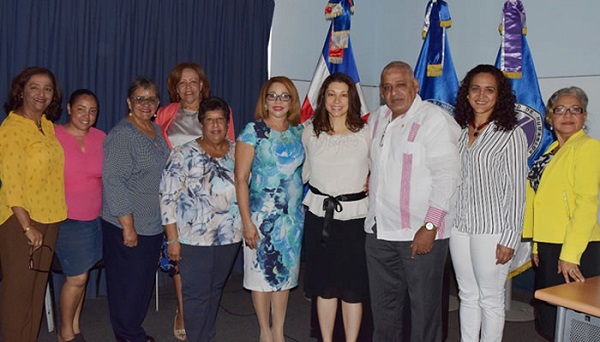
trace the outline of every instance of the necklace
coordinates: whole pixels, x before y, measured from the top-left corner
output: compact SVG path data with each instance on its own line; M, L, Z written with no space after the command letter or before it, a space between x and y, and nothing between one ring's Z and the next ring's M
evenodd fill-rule
M470 124L470 126L474 128L474 132L472 136L477 137L482 129L490 123L490 120L486 121L480 125L476 126L474 120L472 120Z

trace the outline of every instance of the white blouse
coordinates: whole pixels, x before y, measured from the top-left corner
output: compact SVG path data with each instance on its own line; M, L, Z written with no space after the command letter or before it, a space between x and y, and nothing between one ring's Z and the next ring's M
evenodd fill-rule
M366 189L370 160L369 156L370 136L370 131L366 125L358 132L331 135L323 132L317 137L314 132L313 125L309 122L303 131L302 140L306 154L306 158L303 167L303 183L309 183L323 193L334 197L339 195L359 193ZM343 208L340 212L334 211L334 219L341 220L348 220L365 217L368 209L368 197L357 201L341 202ZM302 203L307 206L309 211L320 217L324 217L323 202L326 196L315 194L309 190Z

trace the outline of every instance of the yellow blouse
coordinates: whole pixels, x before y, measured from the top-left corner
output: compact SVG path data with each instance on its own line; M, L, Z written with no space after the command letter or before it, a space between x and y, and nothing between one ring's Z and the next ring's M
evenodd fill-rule
M33 121L25 118L11 111L0 127L0 224L5 222L13 213L11 207L23 207L29 214L32 220L42 223L54 223L66 219L67 215L64 186L64 153L60 144L55 136L53 123L48 120L43 115L41 120L43 135L38 129Z
M537 242L557 244L562 244L560 259L569 262L579 264L581 256L586 249L589 241L600 241L600 225L598 221L598 214L600 183L600 141L590 137L581 130L568 139L548 164L543 173L536 193L527 181L526 207L524 221L523 236L527 238L532 237L534 242L533 252L537 254ZM545 153L551 152L559 142L553 142Z

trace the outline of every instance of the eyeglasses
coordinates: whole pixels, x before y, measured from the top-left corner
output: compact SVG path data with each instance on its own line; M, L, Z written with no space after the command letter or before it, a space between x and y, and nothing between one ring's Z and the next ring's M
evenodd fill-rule
M574 106L569 108L560 106L561 107L557 107L552 110L553 114L558 115L563 115L567 113L568 112L574 115L580 114L584 113L584 109L578 106Z
M288 102L290 101L292 97L290 94L284 93L277 95L279 94L273 93L267 93L266 95L266 99L269 101L273 102L279 99L280 101L284 102Z
M132 101L138 104L142 105L146 104L155 105L159 103L159 98L155 97L149 97L147 98L140 96L132 98L131 99Z
M34 261L33 256L36 250L33 246L29 246L28 252L29 258L29 270L33 271L46 273L50 272L50 269L46 270L38 269L34 267ZM40 253L42 253L42 248L47 248L52 254L53 250L50 246L42 244L40 249Z

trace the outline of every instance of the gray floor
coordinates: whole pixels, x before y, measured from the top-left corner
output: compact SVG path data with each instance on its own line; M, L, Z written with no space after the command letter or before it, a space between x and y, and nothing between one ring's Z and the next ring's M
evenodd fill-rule
M244 290L241 285L241 275L234 273L227 283L218 319L217 330L217 341L258 341L258 329L252 305L250 293ZM147 333L155 337L157 341L177 341L172 334L173 321L176 303L172 285L164 285L159 290L159 310L155 312L155 301L151 303L144 325ZM94 342L113 341L108 314L107 302L105 297L86 300L82 317L82 332L88 342ZM310 337L310 315L311 303L304 298L302 291L296 289L291 292L289 302L285 329L286 341L317 341ZM506 322L503 341L544 341L534 330L533 321L520 323ZM449 317L449 334L448 341L459 341L458 320L458 311L451 311ZM56 341L56 334L48 332L46 322L43 321L39 342ZM513 298L518 297L524 301L530 299L527 294L513 294Z

